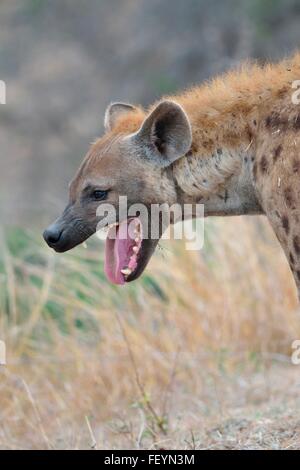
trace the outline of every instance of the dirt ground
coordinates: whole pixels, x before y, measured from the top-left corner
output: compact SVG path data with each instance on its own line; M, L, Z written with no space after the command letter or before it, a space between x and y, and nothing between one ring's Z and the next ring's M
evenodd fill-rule
M208 372L202 369L199 360L199 369L192 374L197 375L195 392L191 394L186 384L174 376L166 397L165 392L157 389L152 398L142 398L136 389L136 401L131 403L121 400L116 404L109 419L103 417L100 408L105 405L101 400L93 402L92 408L86 413L82 402L75 407L74 393L69 390L75 384L71 381L65 382L63 386L54 385L50 379L40 380L31 376L30 381L26 381L23 374L13 374L1 371L0 393L3 397L6 388L11 389L11 408L2 413L0 429L0 448L5 449L32 448L49 449L220 449L300 449L300 366L272 363L255 373L233 374ZM97 379L92 382L89 378L86 382L88 396L97 396ZM164 425L160 427L158 413L165 406ZM81 386L84 391L84 373Z

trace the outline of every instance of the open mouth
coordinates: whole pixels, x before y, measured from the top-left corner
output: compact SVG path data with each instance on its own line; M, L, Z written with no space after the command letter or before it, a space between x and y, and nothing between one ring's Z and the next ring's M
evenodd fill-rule
M149 250L145 249L145 253L143 255L143 246L147 245L147 240L143 240L143 235L142 224L138 217L134 217L117 224L110 226L106 241L105 252L105 272L107 277L112 283L121 285L135 279L140 275L146 265L149 258L153 251L147 256Z

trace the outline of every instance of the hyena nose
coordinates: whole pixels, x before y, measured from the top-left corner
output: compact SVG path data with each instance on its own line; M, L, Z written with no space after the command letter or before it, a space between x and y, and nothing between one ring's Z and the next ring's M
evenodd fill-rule
M45 230L43 234L43 237L46 242L50 247L55 248L55 247L58 243L61 237L62 233L62 229L55 225L52 225Z

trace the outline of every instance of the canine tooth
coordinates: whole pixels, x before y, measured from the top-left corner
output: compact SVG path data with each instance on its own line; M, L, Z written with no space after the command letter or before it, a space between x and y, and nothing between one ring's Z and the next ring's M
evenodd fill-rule
M129 268L124 268L126 269L122 269L121 272L122 274L127 275L131 274L132 272L133 271Z
M137 246L133 246L133 252L136 253L140 250L139 249Z

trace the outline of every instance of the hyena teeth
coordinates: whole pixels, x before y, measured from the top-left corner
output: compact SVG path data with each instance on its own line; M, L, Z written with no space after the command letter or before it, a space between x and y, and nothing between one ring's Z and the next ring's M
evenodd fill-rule
M133 246L133 252L136 253L140 250L139 249L137 246Z
M126 269L122 269L121 272L122 274L127 275L131 274L132 272L133 271L129 268L124 268Z

